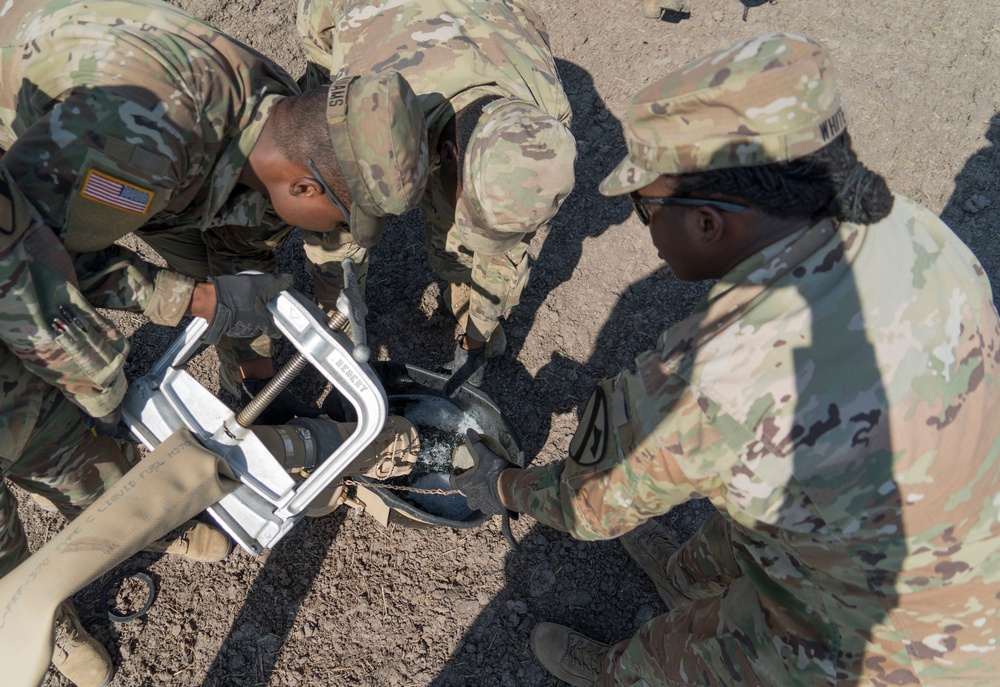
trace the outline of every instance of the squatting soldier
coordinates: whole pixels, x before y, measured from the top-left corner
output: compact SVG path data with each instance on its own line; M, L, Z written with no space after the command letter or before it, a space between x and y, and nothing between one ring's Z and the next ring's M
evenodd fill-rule
M154 323L176 325L192 300L200 305L195 282L250 269L272 272L276 263L273 250L295 225L314 232L349 228L362 237L377 232L386 215L403 213L415 205L423 190L427 169L426 136L421 112L405 80L391 72L330 88L303 95L289 75L267 58L178 9L156 0L77 2L65 0L23 0L0 15L0 148L8 151L5 161L26 195L77 258L75 263L92 304L141 309ZM238 396L242 377L264 379L272 375L270 338L244 336L241 340L220 342L221 382ZM155 283L135 272L135 257L113 241L133 231L155 248L176 272L158 274Z
M998 517L1000 433L994 417L1000 400L1000 324L984 269L960 240L933 214L907 198L891 194L883 179L860 164L853 151L830 62L822 47L800 36L777 34L744 41L665 76L638 94L630 110L629 155L601 185L606 196L629 194L660 255L681 280L720 279L690 317L665 332L654 350L637 358L635 368L598 384L564 461L538 468L514 469L471 437L478 464L455 479L473 506L497 514L507 507L586 540L622 537L627 550L652 577L670 610L613 647L600 644L562 626L543 622L532 631L532 648L547 670L572 685L994 685L1000 683L1000 523ZM678 551L652 518L698 495L710 497L718 511Z
M398 70L418 94L427 122L433 171L421 203L429 260L436 273L450 285L444 301L463 329L452 364L459 378L479 385L488 358L503 354L506 341L499 320L517 304L528 277L528 243L535 232L551 219L574 186L575 141L568 128L571 114L540 17L521 0L500 3L483 0L431 0L405 3L352 0L299 0L297 20L309 63L306 79L310 86L329 75L366 74ZM348 254L364 265L370 241L337 245L340 235L307 237L305 251L318 268L313 274L320 302L333 302L341 287L340 261Z
M126 386L124 366L129 344L94 308L99 306L144 312L153 322L174 325L188 312L212 322L211 331L250 340L274 329L259 305L290 282L270 274L225 276L207 284L206 277L251 267L273 268L270 250L285 232L268 206L269 199L281 218L317 231L346 226L362 234L377 230L384 216L414 206L426 177L426 132L416 98L401 77L390 73L340 84L305 96L282 70L243 45L167 4L147 0L87 2L25 0L0 9L0 144L2 161L25 192L39 221L37 230L27 231L27 210L17 210L17 221L0 227L0 279L5 316L0 319L0 382L0 469L5 477L49 500L70 518L120 478L129 465L117 443L84 427L81 409L98 431L113 430ZM62 671L78 685L97 685L110 678L111 663L65 606L55 656ZM216 560L229 550L228 538L205 524L191 523L152 548L181 553L197 560ZM0 485L0 577L28 553L12 494ZM136 230L166 256L174 270L156 268L113 242ZM228 347L229 359L243 363L239 345Z
M90 431L81 419L80 409L96 417L114 412L125 388L123 367L129 344L84 297L71 258L51 229L37 221L35 214L13 184L7 170L0 168L0 289L3 315L0 319L0 384L0 474L23 488L52 502L65 515L72 519L131 468L123 447L110 437ZM75 609L66 601L56 616L56 641L52 662L77 685L99 685L111 677L111 664L105 649L81 628ZM192 521L151 546L151 550L177 554L199 561L217 561L227 554L231 545L225 534L203 523ZM17 514L17 502L5 484L0 480L0 578L29 555L27 541Z

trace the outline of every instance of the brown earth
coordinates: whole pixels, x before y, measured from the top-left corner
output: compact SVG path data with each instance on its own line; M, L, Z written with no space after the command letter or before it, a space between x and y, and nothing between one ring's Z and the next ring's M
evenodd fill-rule
M820 40L833 52L856 146L869 166L885 175L894 189L937 211L972 246L992 277L1000 272L996 137L1000 135L1000 94L995 69L1000 60L1000 2L943 3L924 0L836 1L698 0L690 17L675 22L644 19L640 0L534 0L545 20L574 111L573 131L579 143L578 185L548 231L533 240L534 273L521 305L508 321L509 352L491 368L485 387L521 430L528 454L538 465L561 459L595 379L618 371L691 308L707 287L680 283L661 266L644 231L625 202L601 199L595 186L625 152L622 124L630 97L648 82L691 59L740 39L776 30L792 30ZM652 587L615 542L583 543L522 518L512 528L524 551L511 553L495 520L477 530L383 530L369 519L341 511L322 519L304 521L274 549L256 559L238 550L222 563L204 566L143 553L115 569L147 571L156 582L159 596L144 619L114 625L102 616L96 582L75 597L86 623L111 651L118 670L114 685L542 686L556 684L534 660L527 642L531 627L540 620L562 621L601 641L620 640L663 609ZM425 259L417 216L394 223L374 255L369 289L370 337L379 356L435 369L450 358L455 327L438 309L440 287ZM274 58L296 76L305 68L294 32L293 0L177 0L179 4ZM175 334L137 318L121 318L121 329L135 336L129 375L140 376ZM34 547L60 529L65 522L21 499ZM681 537L689 536L706 511L703 503L678 508L662 520ZM298 273L298 288L309 293L297 236L281 251L282 269ZM216 389L215 359L209 352L193 364L206 385ZM52 672L45 685L69 684Z

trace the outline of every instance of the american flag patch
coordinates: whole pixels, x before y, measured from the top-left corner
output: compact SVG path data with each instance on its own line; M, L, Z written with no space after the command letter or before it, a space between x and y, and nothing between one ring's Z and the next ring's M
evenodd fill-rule
M130 184L92 169L88 173L81 192L82 196L90 200L138 214L145 214L148 210L155 193Z

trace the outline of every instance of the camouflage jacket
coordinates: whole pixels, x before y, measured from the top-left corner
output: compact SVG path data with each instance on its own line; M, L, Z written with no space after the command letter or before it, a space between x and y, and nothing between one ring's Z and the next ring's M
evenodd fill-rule
M380 73L394 69L404 76L421 99L431 141L435 141L444 125L461 109L480 97L491 95L521 99L534 104L563 123L570 123L571 109L558 76L547 33L539 16L523 0L424 0L417 2L354 0L299 0L297 21L309 64L325 73Z
M56 387L91 416L100 417L113 411L119 404L126 390L124 366L129 344L81 294L71 258L48 227L42 224L15 187L6 170L0 169L0 311L0 383L3 387L0 406L4 439L0 457L16 459L36 425L41 404L49 386Z
M566 461L525 471L504 486L504 500L545 523L585 539L613 538L693 497L708 496L731 524L734 554L774 624L769 633L783 655L788 684L831 684L862 675L874 684L983 685L1000 683L1000 614L996 601L1000 593L1000 429L994 417L1000 402L1000 325L987 278L975 257L939 219L908 199L897 197L892 215L872 227L824 221L766 248L722 278L691 316L663 334L655 350L638 357L635 369L601 383L590 401ZM738 597L721 600L724 621L745 639L756 636Z
M77 267L100 266L100 275L81 275L81 283L95 284L100 291L92 302L116 292L141 297L134 304L121 297L117 306L144 310L163 324L177 323L190 297L191 280L171 280L162 274L154 289L132 289L128 281L137 271L131 254L109 247L128 232L228 225L256 227L268 205L264 195L237 186L238 178L275 102L299 90L290 76L267 58L178 9L157 0L98 0L82 3L71 0L20 0L0 6L0 147L6 151L3 161L35 208L72 254L108 250L112 253L79 258ZM117 276L108 272L109 263L122 266Z

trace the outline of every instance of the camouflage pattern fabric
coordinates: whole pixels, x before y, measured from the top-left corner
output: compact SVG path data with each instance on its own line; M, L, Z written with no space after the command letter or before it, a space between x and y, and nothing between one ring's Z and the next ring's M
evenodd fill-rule
M180 10L158 0L99 0L83 4L69 0L20 0L0 9L0 148L7 150L3 160L41 215L70 252L81 254L76 265L94 267L96 275L81 274L81 285L98 285L99 294L84 293L94 303L117 287L121 293L141 296L139 303L119 303L144 312L156 323L174 325L181 319L189 301L194 277L217 273L215 266L226 261L209 258L195 266L185 263L171 266L184 273L158 271L150 288L134 284L134 278L150 274L130 252L110 248L117 239L133 231L163 247L176 232L211 232L215 239L206 242L207 254L241 252L248 229L268 228L276 232L263 240L275 243L288 228L269 225L267 198L236 183L273 107L282 97L299 92L291 77L265 57ZM244 268L265 269L273 257L263 250L261 260L244 260ZM239 344L246 349L238 357L255 357L246 341ZM106 268L108 256L120 271L116 276Z
M744 166L753 166L796 159L825 146L844 131L847 122L835 84L834 70L825 48L807 38L781 32L746 40L696 61L656 81L633 98L628 125L629 154L602 183L599 190L606 195L619 195L650 185L660 174L676 174Z
M14 393L4 396L0 403L0 439L5 439L13 428L15 432L23 428L16 426L18 415L13 403L29 401L41 410L36 424L31 428L28 440L19 454L0 456L0 467L7 479L28 491L45 497L54 503L63 515L72 519L124 476L132 466L123 447L110 438L93 435L81 421L80 411L53 387L45 387L39 396L28 397L31 374L22 365L20 377L12 373L16 364L8 349L0 349L0 375L6 388L14 388ZM0 577L4 576L28 555L27 543L17 511L16 499L5 483L0 483Z
M465 188L456 213L444 193L439 174L432 174L421 204L432 265L440 277L454 283L474 283L469 334L486 341L498 322L517 301L527 279L526 245L533 233L551 218L572 188L575 144L568 128L572 112L559 79L543 22L522 0L499 3L482 0L430 0L426 2L363 2L359 0L299 0L297 20L309 63L304 84L311 87L342 74L399 71L418 94L427 122L432 157L443 129L456 113L484 96L498 96L494 116L484 116L472 137L478 142L465 157ZM307 242L307 254L315 264L313 273L318 293L336 295L343 284L339 261L349 253L359 257L359 248L328 235Z
M611 539L693 497L708 496L725 519L738 574L723 594L701 598L644 626L634 638L613 648L604 684L803 685L993 685L1000 682L1000 612L995 601L1000 593L1000 438L994 416L1000 400L1000 325L984 270L963 244L934 214L898 195L891 216L872 226L824 221L770 245L722 278L690 317L663 334L655 350L638 357L636 367L598 385L571 445L569 461L513 473L500 481L506 504L582 539ZM702 555L687 555L682 581L702 578L718 564L697 562Z
M119 405L125 391L124 363L128 344L82 296L77 286L71 258L20 195L7 171L0 167L0 290L3 314L0 319L0 475L55 502L68 517L78 512L123 475L129 466L121 450L112 440L91 435L81 420L80 407L93 416L106 415ZM16 510L16 501L4 482L0 479L0 578L27 556L27 544Z

